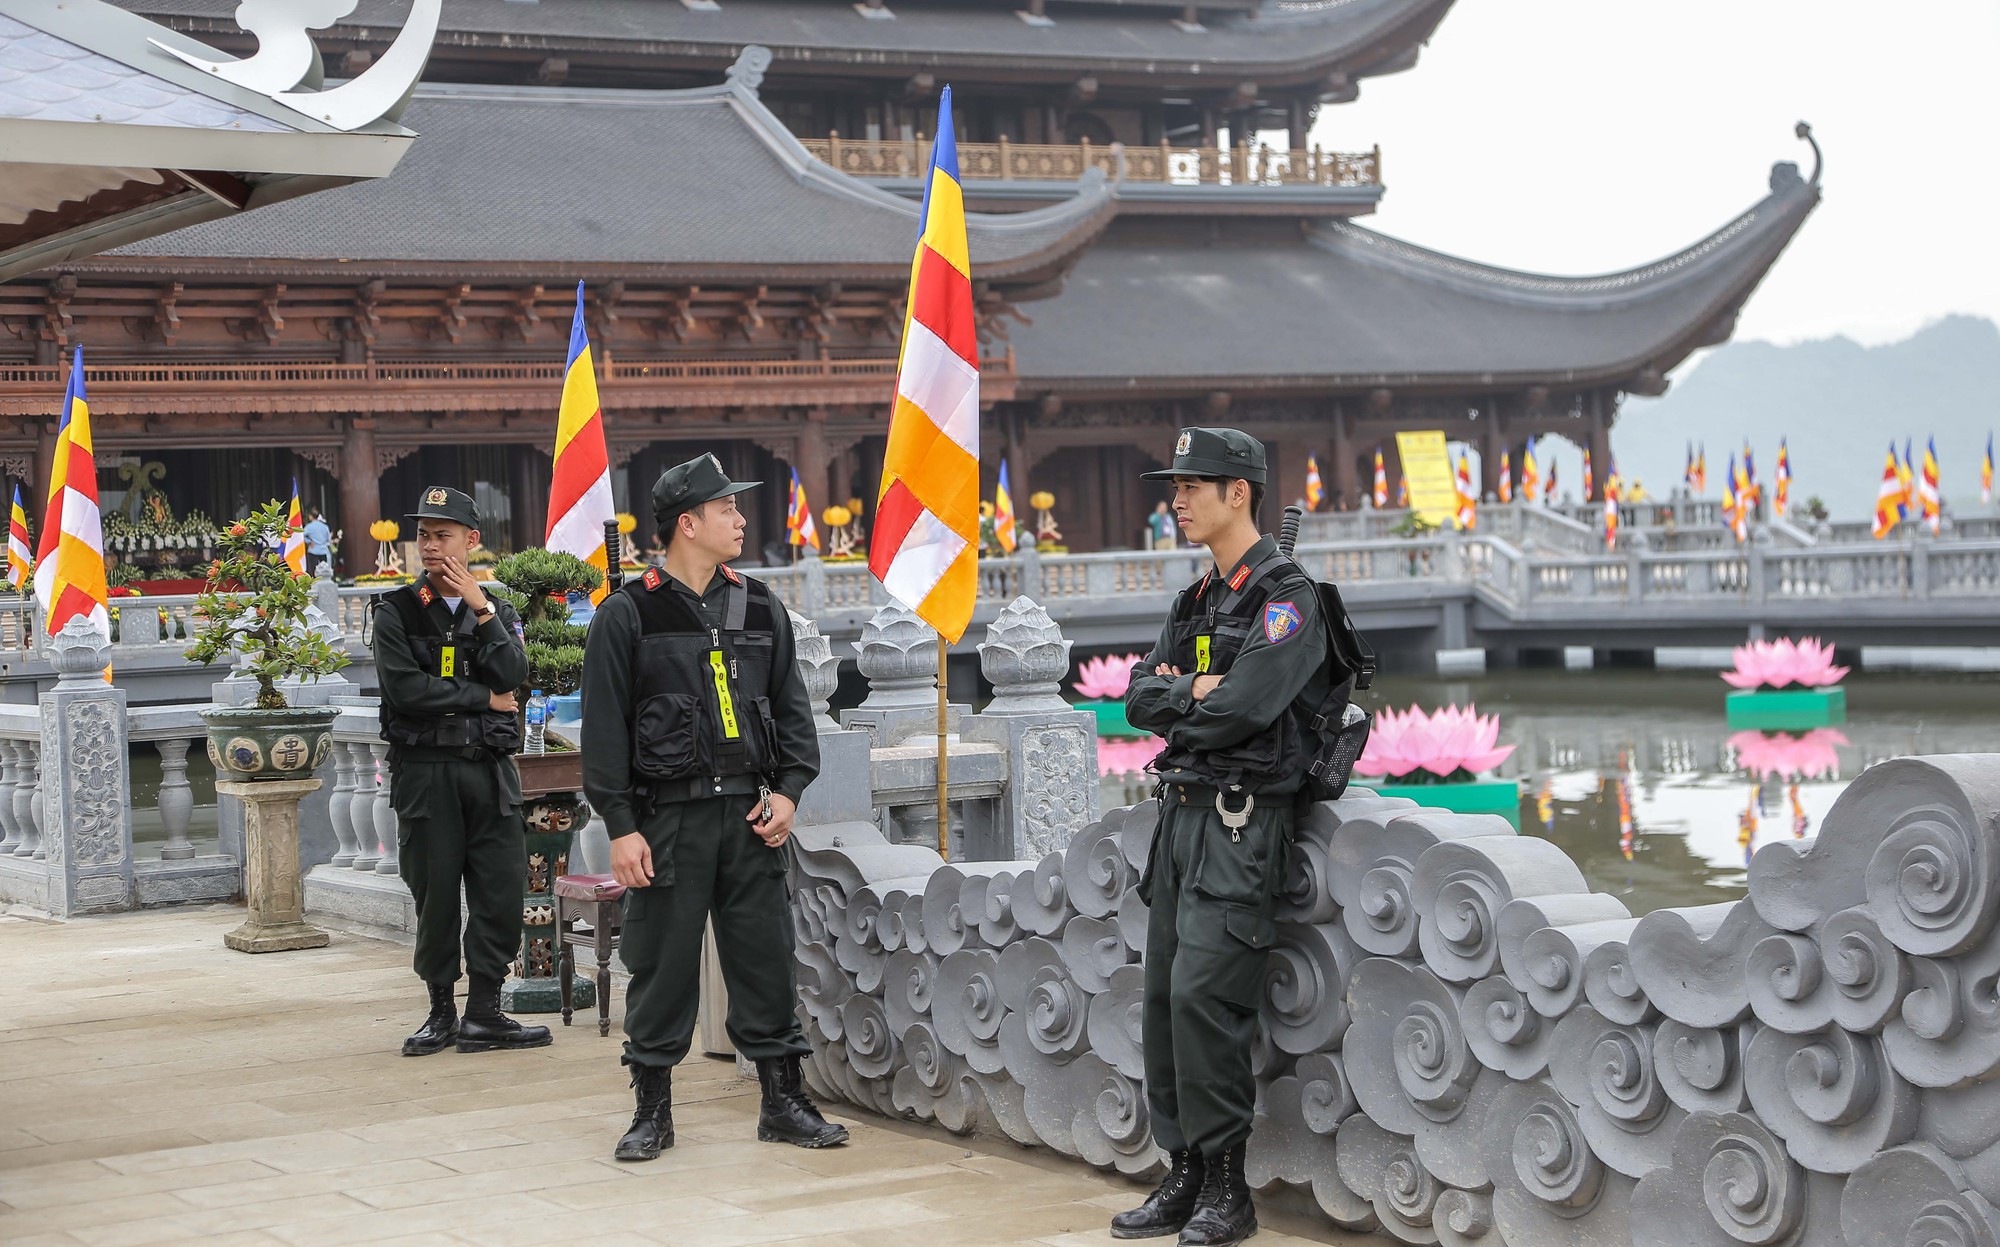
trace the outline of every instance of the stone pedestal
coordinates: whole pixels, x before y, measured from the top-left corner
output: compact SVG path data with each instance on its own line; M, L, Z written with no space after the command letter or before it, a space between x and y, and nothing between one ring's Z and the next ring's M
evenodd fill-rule
M48 909L58 916L131 909L135 893L125 690L105 682L101 675L110 653L101 633L82 619L73 619L42 648L61 678L40 700L40 795L46 808L32 820L44 828L35 857L45 856L49 868Z
M896 603L879 608L863 629L860 641L856 644L857 666L869 682L870 694L859 707L842 712L840 726L868 732L873 747L896 746L919 736L935 737L937 726L938 634L913 612ZM947 732L954 732L969 707L957 703L946 708Z
M986 640L978 647L983 672L996 691L985 711L964 720L963 740L1001 745L1007 758L1007 774L996 813L991 856L1006 860L1041 857L1065 849L1075 834L1100 815L1100 792L1097 765L1097 719L1093 713L1069 706L1060 695L1060 681L1069 673L1071 645L1048 614L1026 596L1015 599L988 627ZM976 841L973 811L967 810L967 841Z
M322 787L318 778L253 782L218 781L216 791L241 801L245 812L245 892L250 915L242 926L224 936L225 945L239 951L258 953L327 946L330 940L328 933L303 921L303 892L298 855L299 800Z

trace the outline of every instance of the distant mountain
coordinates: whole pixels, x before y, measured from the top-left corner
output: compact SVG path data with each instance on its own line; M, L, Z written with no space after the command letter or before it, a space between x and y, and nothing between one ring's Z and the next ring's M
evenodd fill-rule
M1622 474L1641 477L1650 493L1664 495L1680 480L1688 441L1706 444L1710 497L1720 497L1720 480L1733 449L1740 451L1746 435L1754 449L1760 482L1771 480L1780 437L1789 438L1795 501L1818 495L1836 518L1858 518L1871 513L1889 441L1910 438L1920 469L1926 438L1935 436L1946 509L1966 514L1979 508L1979 467L1989 431L2000 431L2000 327L1983 318L1950 315L1900 342L1867 348L1844 337L1780 346L1755 341L1725 344L1679 375L1664 398L1626 400L1612 435Z

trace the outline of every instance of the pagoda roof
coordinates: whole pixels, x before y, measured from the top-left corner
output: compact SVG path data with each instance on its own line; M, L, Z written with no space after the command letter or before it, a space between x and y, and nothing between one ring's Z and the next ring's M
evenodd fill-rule
M681 91L614 91L513 87L424 86L412 101L404 120L424 137L392 178L338 189L244 217L182 230L114 253L121 271L158 267L186 272L307 271L450 275L455 278L617 275L680 281L907 280L921 205L834 171L810 155L733 72L724 85ZM1015 214L967 214L976 279L1038 281L1054 275L1116 215L1116 201L1100 174L1064 203Z
M1054 3L1049 25L1024 22L1011 2L978 7L953 0L889 0L890 20L869 20L849 4L814 0L720 0L712 11L697 11L675 0L446 0L435 53L441 61L481 52L516 58L540 56L646 62L659 68L718 68L753 43L771 48L781 75L906 75L921 71L995 72L1016 80L1062 81L1092 74L1219 89L1247 79L1264 86L1304 83L1338 69L1348 80L1407 68L1454 0L1270 0L1255 12L1205 12L1202 25L1191 29L1170 19L1178 14L1134 3ZM199 34L235 34L234 0L121 0L129 6ZM321 36L331 42L387 43L401 23L408 0L360 0L353 13Z
M1059 296L1035 305L1030 323L1010 330L1023 391L1073 394L1400 387L1461 390L1534 383L1613 384L1635 392L1658 392L1665 374L1699 347L1727 340L1741 307L1820 199L1818 166L1806 180L1791 162L1774 165L1767 197L1693 246L1643 267L1592 277L1548 276L1489 266L1425 249L1341 219L1286 229L1264 222L1234 222L1214 241L1166 231L1158 221L1128 221L1108 232L1069 274Z

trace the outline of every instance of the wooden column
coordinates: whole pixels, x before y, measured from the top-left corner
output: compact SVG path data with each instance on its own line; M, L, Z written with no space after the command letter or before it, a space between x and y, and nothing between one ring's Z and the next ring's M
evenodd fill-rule
M797 469L806 494L808 508L816 516L834 501L828 493L830 456L824 421L824 411L807 412L797 440ZM845 501L845 494L839 501Z
M1355 458L1358 450L1353 438L1348 416L1344 413L1336 413L1332 426L1333 437L1331 485L1338 506L1343 499L1346 507L1353 508L1359 499Z
M1302 437L1293 437L1275 443L1276 461L1268 478L1271 482L1262 516L1265 529L1275 531L1285 507L1305 499L1308 457L1317 453L1315 443Z
M1499 464L1505 442L1501 420L1497 412L1488 412L1481 436L1481 501L1490 496L1497 499L1499 487Z
M1591 421L1588 436L1592 477L1592 498L1602 500L1604 496L1604 485L1610 473L1612 456L1609 444L1609 421L1604 411L1602 392L1593 392L1591 396Z
M379 472L376 460L374 420L364 417L356 417L350 420L340 459L339 526L342 532L341 560L350 575L372 570L375 544L368 530L382 515ZM414 538L414 533L405 533L405 537Z

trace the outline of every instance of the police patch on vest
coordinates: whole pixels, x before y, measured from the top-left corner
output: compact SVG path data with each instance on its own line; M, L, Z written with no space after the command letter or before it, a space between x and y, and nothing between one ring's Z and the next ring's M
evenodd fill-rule
M1264 632L1268 642L1278 643L1292 635L1302 624L1302 614L1291 601L1270 603L1266 606L1263 623Z

